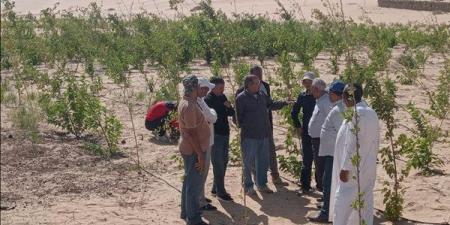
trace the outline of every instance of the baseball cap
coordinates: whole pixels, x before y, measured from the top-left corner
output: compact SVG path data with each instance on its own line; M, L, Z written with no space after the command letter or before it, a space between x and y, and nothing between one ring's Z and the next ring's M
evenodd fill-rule
M215 84L211 83L209 80L203 77L199 77L198 80L199 87L209 87L207 88L211 89L215 87Z
M305 72L303 76L303 80L314 80L315 78L315 77L314 73L310 72Z
M328 92L332 92L343 93L344 87L345 89L345 85L342 81L338 80L333 81L330 85L328 90L330 91Z

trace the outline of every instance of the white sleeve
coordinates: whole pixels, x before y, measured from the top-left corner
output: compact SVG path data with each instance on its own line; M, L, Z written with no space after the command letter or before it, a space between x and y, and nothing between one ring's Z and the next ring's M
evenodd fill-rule
M215 110L208 107L208 106L204 100L202 99L198 101L199 104L202 109L202 112L205 117L206 120L210 123L215 123L217 120L217 114Z
M350 123L345 126L349 126L345 135L345 137L344 152L343 150L344 155L342 163L342 170L352 171L355 167L352 163L352 159L353 157L356 153L356 136L354 133L354 127L352 122Z

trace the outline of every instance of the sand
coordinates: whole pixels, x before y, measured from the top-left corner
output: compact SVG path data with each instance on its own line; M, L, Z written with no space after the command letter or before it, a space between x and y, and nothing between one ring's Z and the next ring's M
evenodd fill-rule
M180 225L185 223L179 218L180 208L180 193L182 172L170 157L177 154L177 145L168 145L155 141L144 126L143 121L147 104L134 102L134 122L137 126L139 153L143 167L154 175L138 171L133 165L136 158L130 120L124 105L113 99L120 99L118 89L111 81L105 80L102 100L117 113L124 125L123 145L119 146L123 149L124 155L108 160L95 156L83 149L81 141L53 126L42 123L40 127L41 142L33 146L28 141L24 141L17 130L13 128L9 119L11 108L3 105L1 111L1 224L157 224ZM317 211L315 207L317 194L304 197L296 196L295 191L299 188L295 183L290 182L288 187L277 188L269 184L277 193L271 195L261 195L251 198L246 198L246 207L241 193L240 182L241 167L232 166L227 170L226 186L236 202L220 202L210 196L208 191L211 187L212 171L210 171L206 189L218 211L204 213L205 219L216 225L243 224L267 224L276 225L309 224L304 216ZM414 170L404 182L405 192L404 217L413 220L421 221L425 224L450 222L450 144L439 141L432 150L445 162L441 175L423 176ZM368 10L373 20L379 22L424 22L432 13L378 8L373 1L360 1ZM412 85L401 85L398 94L398 104L405 105L411 100L420 108L427 107L428 101L425 92ZM425 75L421 79L432 89L436 87L437 75L443 64L443 56L437 54L431 56L425 67ZM274 4L270 1L254 1L240 0L238 10L256 12L268 10L270 14L274 12ZM315 66L327 83L333 79L328 67L330 55L320 54L315 62ZM52 1L19 1L16 10L37 12L36 9L52 5ZM375 195L376 209L383 209L381 189L382 181L389 180L379 164ZM279 116L275 115L275 141L277 146L282 146L286 132L286 127L279 124ZM205 76L211 76L210 70L199 60L192 64L193 72ZM145 91L143 77L135 73L132 80L134 91ZM148 10L155 10L154 6L158 4L158 9L166 12L168 5L159 0L144 2ZM401 125L412 126L410 118L404 111L400 111L396 117ZM230 12L234 10L230 1L215 1L214 5ZM269 60L264 71L266 77L275 75L276 64ZM115 1L103 1L104 8L120 8L123 2ZM377 210L375 224L389 224ZM399 46L393 50L394 59L399 56L403 49ZM67 8L76 3L72 1L61 2L61 8ZM302 3L310 8L320 4L310 0ZM450 119L445 119L442 128L450 131ZM439 21L448 21L449 15L435 15ZM347 10L357 9L357 6L346 0ZM283 178L287 181L294 181L289 175L282 173ZM2 70L2 77L10 77L10 72ZM413 221L403 221L398 224L420 224ZM89 1L76 1L77 5L84 6ZM150 67L147 72L151 75L157 75ZM396 132L406 132L406 128L402 126ZM284 150L280 149L277 154L285 154ZM392 60L391 71L396 67ZM226 93L231 94L232 90L227 88Z
M437 13L422 11L382 8L377 6L377 0L342 0L344 11L346 15L356 21L361 22L367 21L367 19L377 23L400 23L404 24L413 23L450 23L450 13ZM127 14L131 12L138 12L142 9L163 17L173 18L180 13L186 15L198 4L199 0L185 0L178 8L178 12L170 9L170 5L168 0L105 0L101 1L95 1L100 5L102 5L105 11L112 13ZM233 13L240 13L261 14L266 15L271 18L279 19L279 8L275 0L212 0L213 8L220 9L229 15ZM58 9L67 9L79 7L87 7L92 0L81 0L77 1L63 0L16 0L16 10L21 13L29 13L38 14L42 8L51 7L59 1ZM280 2L299 19L311 20L312 9L317 9L326 12L326 8L321 0L305 0L301 1L287 0L281 0ZM335 0L326 1L334 5L340 1Z

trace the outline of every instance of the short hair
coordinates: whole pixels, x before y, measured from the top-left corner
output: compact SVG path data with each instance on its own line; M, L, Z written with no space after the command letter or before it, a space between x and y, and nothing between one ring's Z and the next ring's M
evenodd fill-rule
M247 87L255 81L253 80L260 79L255 75L249 74L251 75L247 75L244 80L244 87L247 88L249 88Z
M262 68L260 66L256 65L252 65L252 67L250 69L250 73L251 75L255 75L259 72L260 73L262 73Z
M324 80L323 82L323 80L319 78L315 78L312 83L312 86L317 88L321 91L325 91L326 87L326 84Z
M223 78L219 77L212 77L211 79L210 77L210 82L216 85L219 84L225 84L225 82Z
M354 84L347 84L345 88L344 89L343 94L344 98L348 98L351 96L354 98L355 102L356 103L357 103L361 102L363 94L363 90L361 85L357 83L352 83Z

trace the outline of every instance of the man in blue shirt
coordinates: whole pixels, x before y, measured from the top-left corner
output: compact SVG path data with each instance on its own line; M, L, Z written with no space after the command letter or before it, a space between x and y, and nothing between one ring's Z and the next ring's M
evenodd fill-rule
M316 101L311 92L312 82L316 76L311 72L306 72L303 77L302 84L306 90L299 95L296 102L293 107L291 113L291 117L293 121L294 125L298 130L299 135L301 139L303 160L303 163L300 176L301 189L298 194L300 194L309 192L311 188L311 175L313 159L313 152L312 147L311 138L308 133L308 125L313 112L315 107ZM299 117L300 110L302 110L302 122L300 122Z

